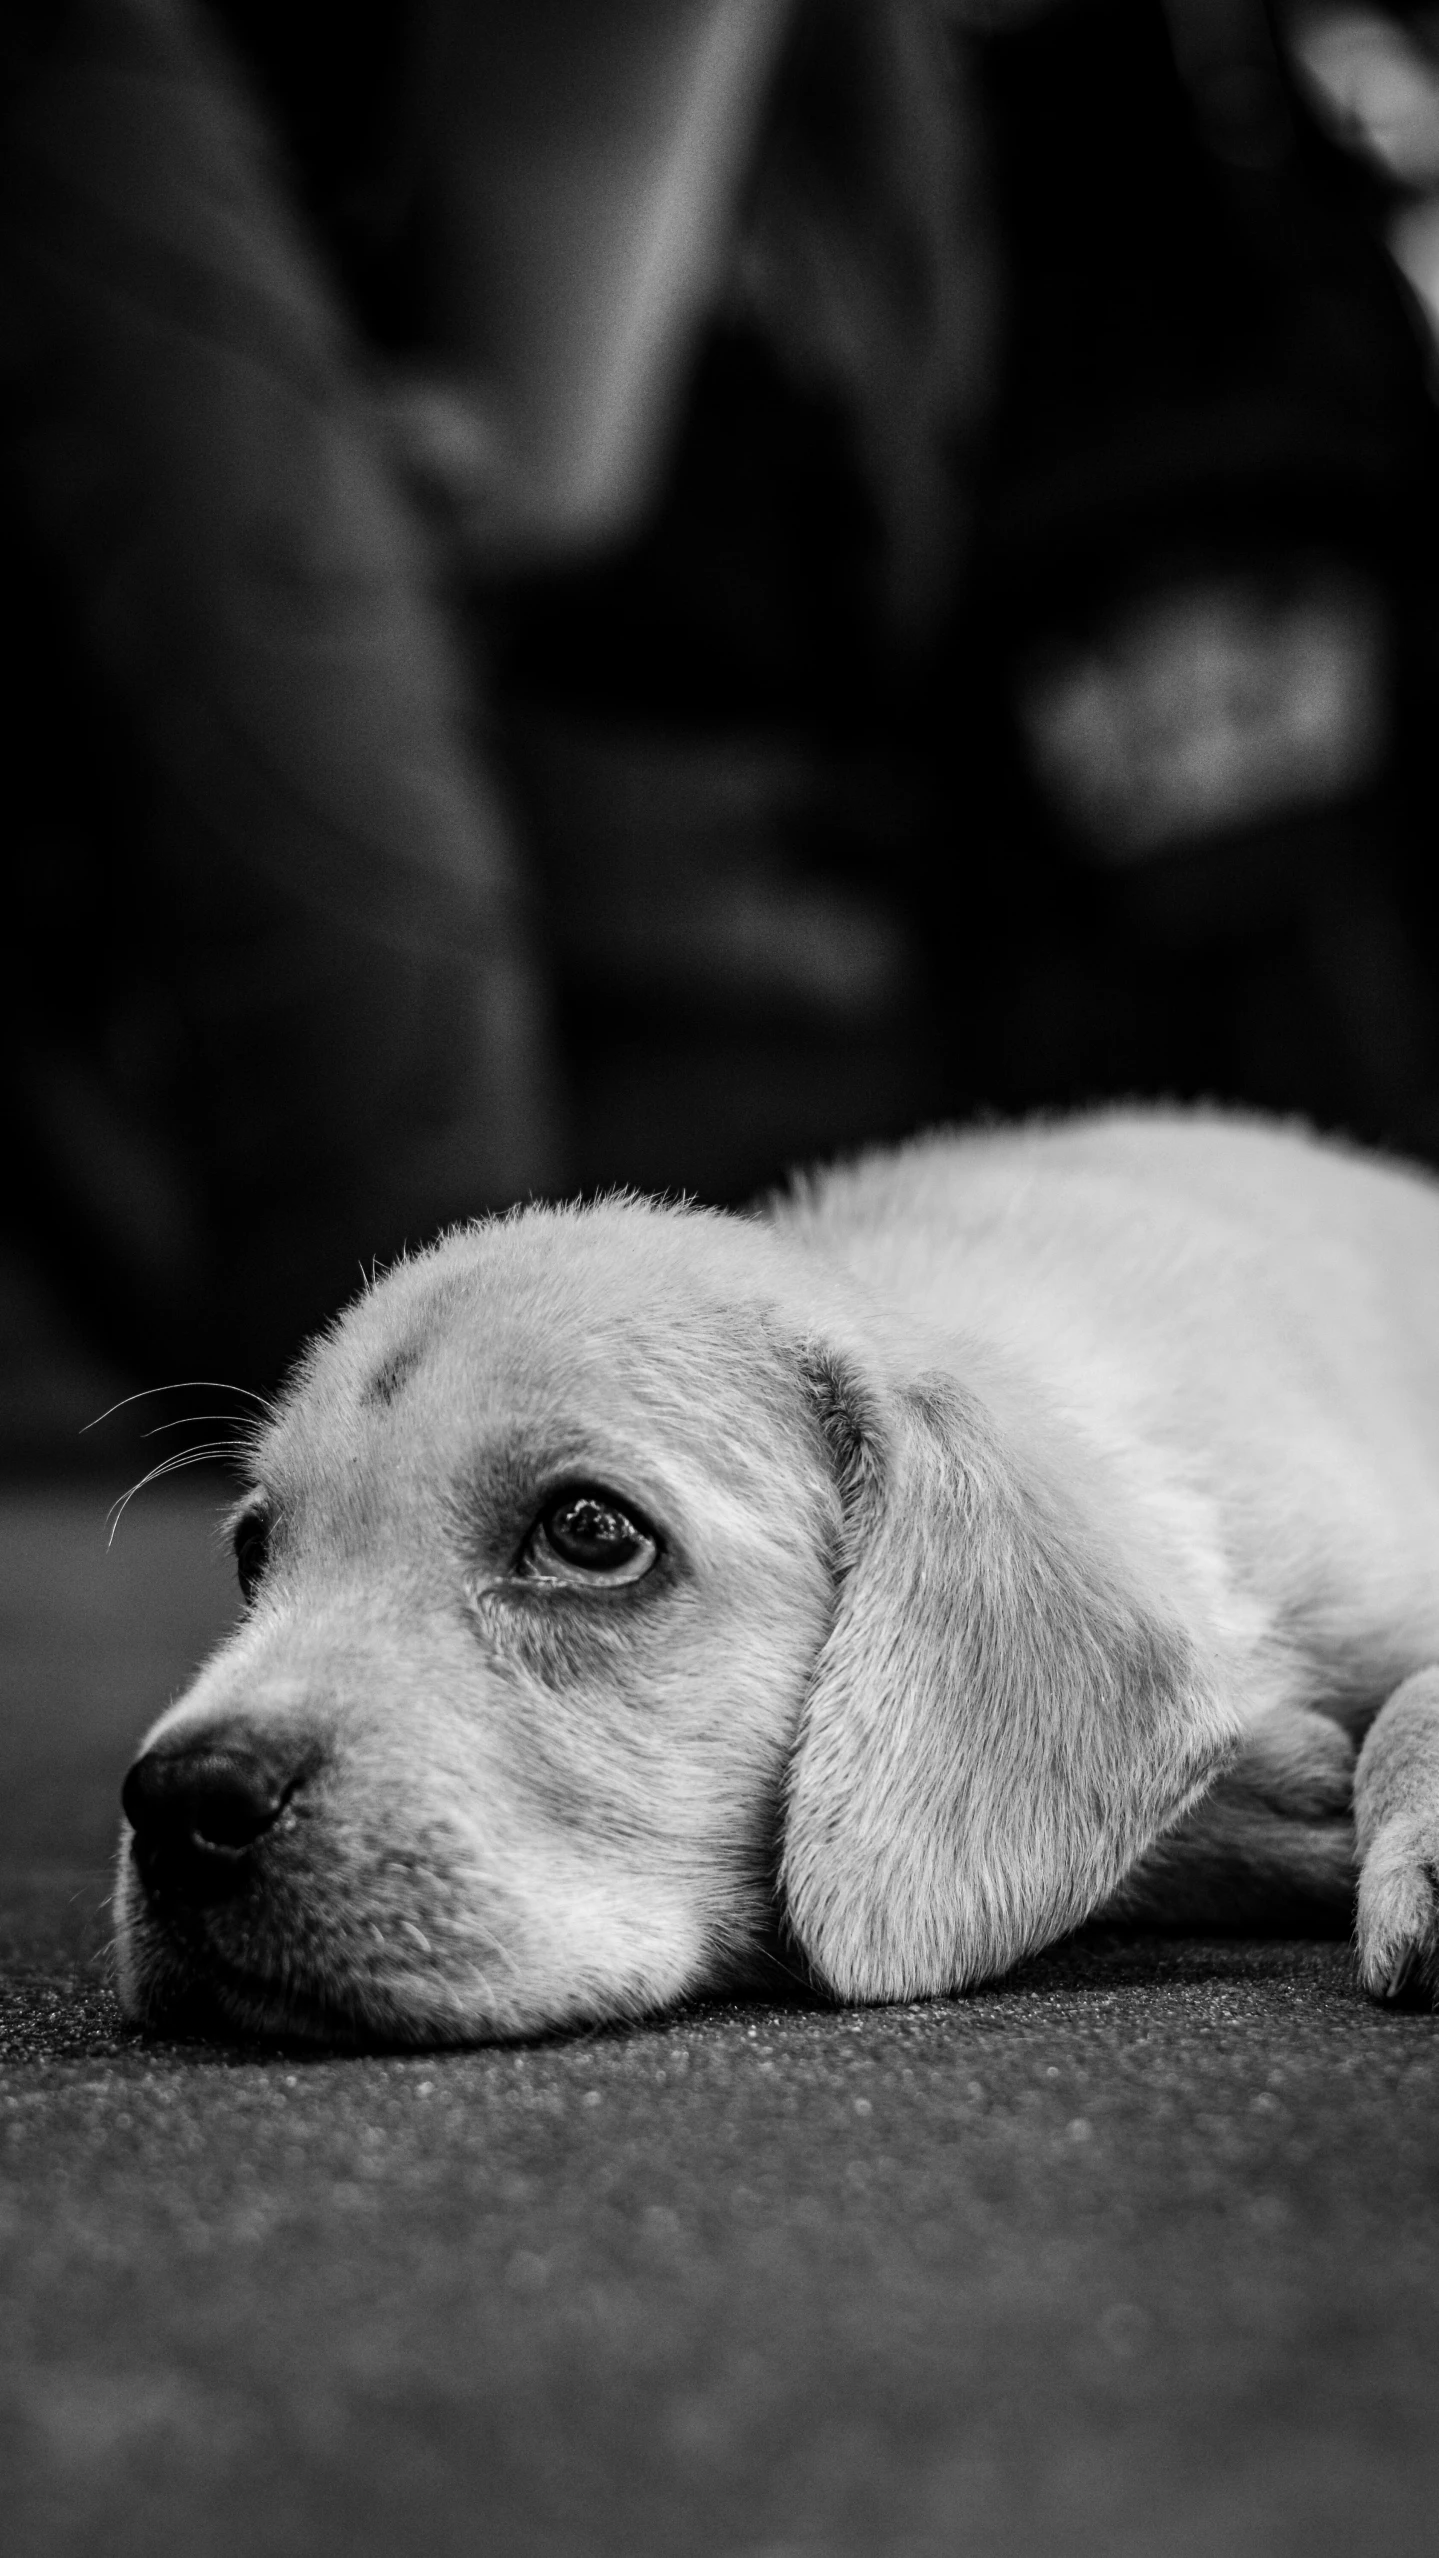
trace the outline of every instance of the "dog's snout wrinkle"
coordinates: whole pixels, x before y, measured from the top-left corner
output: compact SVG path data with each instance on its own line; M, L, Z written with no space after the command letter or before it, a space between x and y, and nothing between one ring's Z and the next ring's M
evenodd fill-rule
M147 1751L130 1767L122 1787L122 1806L135 1834L136 1851L147 1887L197 1904L230 1896L248 1881L257 1845L272 1828L310 1769L308 1753L292 1736L282 1744L253 1737L210 1733Z

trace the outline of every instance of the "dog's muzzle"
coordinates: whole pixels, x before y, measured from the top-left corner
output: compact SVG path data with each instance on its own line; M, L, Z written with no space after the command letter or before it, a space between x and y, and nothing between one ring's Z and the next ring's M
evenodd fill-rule
M122 1788L122 1806L134 1832L134 1856L146 1894L195 1908L230 1899L248 1886L255 1874L260 1846L312 1769L313 1757L291 1735L260 1743L252 1733L229 1735L212 1731L147 1751L129 1769Z

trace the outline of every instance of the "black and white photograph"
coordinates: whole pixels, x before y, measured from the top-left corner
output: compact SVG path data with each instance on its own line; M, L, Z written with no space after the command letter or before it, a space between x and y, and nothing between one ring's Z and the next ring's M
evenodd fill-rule
M1433 2558L1439 2509L1439 11L1430 0L0 0L0 545L5 603L0 1232L0 2546L29 2558Z

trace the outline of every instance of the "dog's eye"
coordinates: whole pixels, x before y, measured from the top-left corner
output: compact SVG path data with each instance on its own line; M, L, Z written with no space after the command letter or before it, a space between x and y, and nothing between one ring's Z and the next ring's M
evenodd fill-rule
M234 1524L232 1539L242 1597L248 1602L254 1596L269 1560L270 1520L263 1510L246 1511Z
M528 1539L522 1560L534 1576L579 1584L636 1582L657 1560L658 1546L654 1533L601 1490L576 1489L565 1492L542 1513Z

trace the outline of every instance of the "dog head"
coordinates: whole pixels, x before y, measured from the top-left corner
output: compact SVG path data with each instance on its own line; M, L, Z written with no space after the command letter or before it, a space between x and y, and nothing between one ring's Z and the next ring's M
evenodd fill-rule
M312 1347L254 1455L254 1481L233 1522L247 1611L236 1631L152 1731L128 1779L118 1899L122 1994L137 2021L353 2039L465 2041L641 2012L742 1979L782 1917L818 1980L848 1997L914 1996L986 1977L1078 1922L1202 1788L1227 1747L1225 1720L1109 1483L1025 1384L972 1352L959 1384L781 1234L762 1224L617 1201L480 1224L393 1271Z

